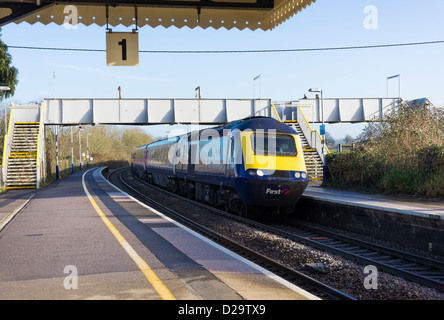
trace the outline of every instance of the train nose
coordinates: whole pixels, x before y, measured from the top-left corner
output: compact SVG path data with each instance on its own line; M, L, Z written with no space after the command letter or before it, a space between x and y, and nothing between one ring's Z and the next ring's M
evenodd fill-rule
M286 181L274 182L270 180L260 179L248 179L249 181L245 183L245 189L239 195L244 195L243 202L248 205L269 206L294 206L299 199L306 187L309 181Z
M281 187L279 184L278 186L274 186L268 187L265 188L265 196L273 196L271 195L280 196L285 196L289 194L289 188L287 187Z

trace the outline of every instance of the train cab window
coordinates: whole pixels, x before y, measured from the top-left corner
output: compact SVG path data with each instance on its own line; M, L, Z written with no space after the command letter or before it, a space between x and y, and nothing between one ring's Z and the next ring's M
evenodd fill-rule
M271 155L275 154L279 156L297 156L297 151L295 141L291 135L274 134L256 133L251 134L251 142L252 148L255 154Z

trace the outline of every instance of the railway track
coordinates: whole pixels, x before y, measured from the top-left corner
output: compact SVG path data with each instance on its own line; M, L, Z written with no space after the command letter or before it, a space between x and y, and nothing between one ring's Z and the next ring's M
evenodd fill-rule
M108 180L117 186L141 201L153 207L157 210L175 219L190 228L206 236L216 242L221 243L225 246L255 262L284 277L308 291L324 299L345 300L356 300L355 298L304 274L298 271L288 267L278 262L227 237L203 225L198 223L152 199L132 186L128 181L125 181L124 174L127 169L122 169L115 171L109 175ZM193 201L192 203L210 210L217 210L217 209ZM220 214L228 215L225 212L218 210ZM190 200L180 197L184 201L190 202ZM238 218L249 222L248 219ZM230 218L235 217L229 213ZM166 190L158 189L164 192ZM151 187L157 188L151 185Z
M363 264L376 266L379 269L431 287L444 292L444 263L436 260L427 258L355 238L344 235L298 221L292 220L288 224L275 226L275 230L282 235L322 250L327 250L336 254L347 257Z

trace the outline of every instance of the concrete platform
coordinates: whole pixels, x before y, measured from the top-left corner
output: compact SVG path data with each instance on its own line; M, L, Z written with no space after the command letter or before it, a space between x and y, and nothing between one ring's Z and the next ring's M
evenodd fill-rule
M440 220L444 220L444 199L436 200L419 199L415 198L401 197L387 196L376 194L371 194L321 187L319 182L311 182L304 193L304 197L309 198L337 203L362 207L381 211L392 212Z
M302 219L314 222L318 222L333 228L338 228L352 232L397 243L406 246L444 256L444 200L431 200L401 197L397 197L348 191L321 187L319 183L311 182L304 193L297 205L298 216Z
M9 221L0 232L0 299L137 299L158 300L162 299L197 300L316 300L317 298L273 274L172 221L113 187L101 176L100 170L77 173L46 188L27 193L23 192L20 198L10 191L0 196L0 201L4 204L2 218L6 217ZM32 194L33 196L21 211L16 210Z
M34 189L19 189L17 190L10 190L7 192L0 194L0 232L20 210L26 206L30 201L35 194L36 190Z

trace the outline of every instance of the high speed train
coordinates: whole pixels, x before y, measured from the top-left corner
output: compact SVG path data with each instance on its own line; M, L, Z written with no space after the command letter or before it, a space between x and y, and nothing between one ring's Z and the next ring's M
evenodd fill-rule
M193 132L144 145L137 148L131 153L131 169L133 174L151 183L192 199L212 205L243 216L254 210L261 210L271 215L291 213L309 182L300 139L296 131L284 123L268 117L252 117L228 123L222 126Z

